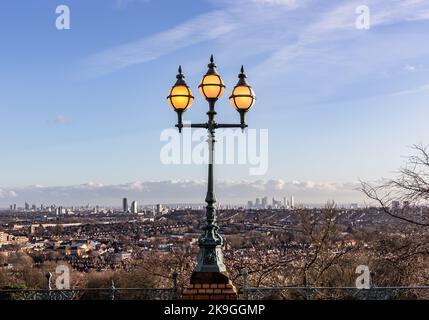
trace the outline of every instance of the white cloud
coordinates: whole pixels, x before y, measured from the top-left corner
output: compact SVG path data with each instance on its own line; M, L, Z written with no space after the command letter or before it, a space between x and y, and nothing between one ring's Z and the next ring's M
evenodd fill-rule
M415 94L418 93L425 92L429 91L429 83L427 84L421 85L414 88L409 89L396 92L395 92L391 94L392 96L401 95Z
M57 124L67 124L71 123L71 119L63 115L58 115L54 117L51 121L52 123Z
M295 40L279 46L273 53L252 71L258 72L258 76L267 75L274 73L283 73L296 64L298 59L303 59L303 63L307 63L312 60L320 60L321 54L326 65L336 61L336 56L343 54L350 54L350 50L341 47L341 43L353 39L359 39L364 33L355 28L356 15L355 10L357 6L362 5L362 1L356 0L334 6L328 6L317 14L311 15L306 24L297 30ZM429 2L421 0L396 0L390 1L370 0L365 3L371 8L371 26L372 30L380 26L410 21L429 20L429 15L423 13L429 11ZM353 55L349 56L349 60L354 60L359 64L359 68L363 69L362 60L368 60L365 48L355 47ZM372 46L374 51L383 52L384 43L376 39L367 45ZM368 41L374 40L371 36L375 35L370 29L368 33ZM375 72L377 66L371 65L367 69ZM380 55L384 60L389 60L389 56ZM354 57L362 51L363 57ZM397 55L393 55L390 59L398 59ZM340 48L336 46L331 47L335 43L340 44ZM325 57L324 49L330 55ZM341 56L341 61L345 59ZM403 51L407 54L407 50Z
M407 71L415 71L416 69L416 67L412 65L406 65L405 67L404 65L404 70Z
M121 9L125 8L127 6L132 3L142 3L146 4L150 2L152 0L115 0L115 2L114 3L116 8Z
M336 3L332 2L322 6L319 1L273 0L232 1L222 0L211 0L219 9L198 16L167 30L143 37L139 40L114 47L92 55L87 60L85 65L91 75L100 76L126 67L151 61L182 48L188 47L206 41L212 41L217 50L217 57L227 57L231 64L237 59L241 61L248 56L266 54L266 59L252 71L260 71L257 76L284 72L296 65L297 59L303 59L302 63L318 59L318 54L327 49L326 55L333 55L327 62L335 60L339 48L325 48L334 41L341 43L341 40L357 39L364 33L355 30L356 7L363 4L361 0ZM368 0L365 4L371 8L371 26L372 30L378 26L403 22L429 19L429 2L421 0ZM373 41L369 44L377 46L377 41ZM240 50L243 48L252 48L252 50ZM364 56L359 58L368 59ZM371 65L368 70L375 66Z
M18 196L18 195L15 191L11 190L7 190L3 189L0 188L0 198L5 199L14 198Z
M148 62L158 58L170 52L206 41L212 41L233 30L239 26L231 15L219 10L201 15L171 29L157 33L133 42L121 45L93 55L89 57L86 63L91 75L100 76L133 65Z
M294 0L252 0L252 2L264 5L280 5L289 6L291 7L296 5L298 1Z
M166 203L203 203L206 191L206 180L165 180L163 181L136 181L128 183L115 185L105 185L101 183L91 183L69 186L47 187L40 188L34 187L19 188L17 192L0 189L0 205L8 206L12 197L15 204L21 202L68 205L93 204L120 206L120 202L123 197L137 200L143 204ZM341 183L306 181L285 181L281 179L271 179L273 180L242 181L223 180L217 181L216 192L219 203L244 204L246 201L265 196L281 199L285 196L294 195L297 201L304 203L324 203L328 200L334 199L338 202L352 202L360 200L361 194L355 190L360 185L355 182Z

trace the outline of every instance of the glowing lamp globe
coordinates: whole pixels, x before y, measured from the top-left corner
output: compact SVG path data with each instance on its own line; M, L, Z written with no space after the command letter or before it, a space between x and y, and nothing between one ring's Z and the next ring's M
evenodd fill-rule
M189 87L184 80L184 75L182 74L182 70L179 65L179 72L177 76L176 75L177 81L171 89L167 98L169 103L172 108L176 111L184 112L192 105L194 98L191 91Z
M217 72L216 68L216 64L214 63L213 54L210 59L210 64L208 65L209 69L203 78L199 86L199 90L202 96L207 100L216 100L220 98L224 92L225 86L220 76Z
M234 88L230 97L229 98L232 105L237 111L247 111L254 105L256 98L255 94L251 86L247 83L246 79L246 75L244 73L244 68L242 65L241 71L239 75L239 80L237 84Z

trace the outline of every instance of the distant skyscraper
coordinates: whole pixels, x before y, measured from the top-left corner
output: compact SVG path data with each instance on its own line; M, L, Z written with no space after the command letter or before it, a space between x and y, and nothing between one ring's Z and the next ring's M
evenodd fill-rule
M256 198L255 205L258 209L260 206L260 198Z
M30 210L30 206L26 201L25 203L25 211L29 211Z
M163 208L161 204L157 204L157 208L156 213L158 217L162 212L163 210Z
M129 209L128 208L128 202L127 198L123 198L123 212L126 213L127 213Z
M291 196L290 199L290 208L293 209L295 205L294 204L294 196Z
M247 206L249 209L253 207L253 201L248 201Z
M136 214L138 213L138 205L137 201L132 201L131 206L131 213Z
M268 198L267 197L263 197L262 200L262 207L265 208L267 207L268 203Z

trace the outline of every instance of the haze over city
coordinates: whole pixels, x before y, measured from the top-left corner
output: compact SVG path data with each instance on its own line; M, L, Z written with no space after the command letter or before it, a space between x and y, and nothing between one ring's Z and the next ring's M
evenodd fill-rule
M24 203L76 205L82 204L119 205L122 197L136 199L141 203L203 202L205 193L206 165L164 165L160 160L160 151L165 143L159 140L162 131L175 125L176 116L167 103L166 96L175 79L178 65L182 65L186 78L196 97L194 104L186 114L188 120L201 121L207 107L196 89L212 53L227 87L225 96L218 102L219 119L226 122L236 120L238 116L227 100L242 63L258 99L248 116L249 129L269 129L268 171L260 176L250 176L248 164L219 165L216 170L218 199L220 203L243 204L257 197L278 197L294 195L297 203L323 203L330 199L340 203L363 202L364 198L358 190L360 179L372 181L392 176L410 152L409 147L429 134L426 120L429 116L428 43L429 5L428 1L365 1L371 9L371 29L365 30L355 29L356 8L362 1L328 1L261 0L243 1L212 0L192 2L192 6L176 1L99 0L88 2L70 1L71 30L60 31L55 28L55 0L25 3L26 11L21 1L4 1L0 6L0 27L2 72L0 102L1 108L0 207Z

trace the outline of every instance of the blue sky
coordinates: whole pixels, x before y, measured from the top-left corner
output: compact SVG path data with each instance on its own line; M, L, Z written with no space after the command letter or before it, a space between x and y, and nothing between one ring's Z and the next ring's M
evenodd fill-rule
M249 80L259 98L248 116L249 127L269 130L269 168L264 176L250 176L247 165L220 165L216 173L220 183L235 186L222 195L225 202L240 202L258 195L278 196L293 193L303 202L317 203L329 199L344 201L361 200L359 193L350 191L357 179L373 180L392 175L410 152L409 145L428 142L429 54L429 3L423 0L391 1L227 0L177 1L161 0L23 1L1 1L0 7L1 71L0 82L0 149L0 205L24 201L81 203L81 199L70 190L89 187L104 195L89 193L101 203L112 203L132 189L140 202L173 202L174 182L181 181L183 191L189 184L194 187L180 196L186 201L196 201L204 196L204 187L197 182L206 179L206 167L198 165L165 166L159 160L161 131L174 125L176 116L164 99L174 81L178 64L182 64L188 83L198 98L185 117L193 121L203 121L207 105L198 94L197 88L211 53L215 55L219 70L227 86L226 94L218 103L219 121L232 122L239 117L226 100L241 65L245 65ZM356 7L363 4L371 9L371 27L368 31L355 29ZM69 5L71 13L71 30L57 30L55 8L61 4ZM153 191L157 181L173 186L169 192ZM63 198L55 193L60 185ZM234 190L249 190L235 195Z

